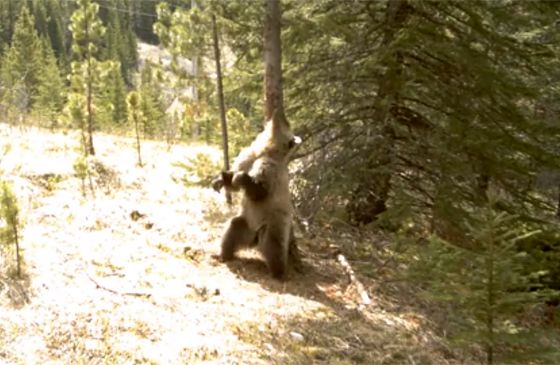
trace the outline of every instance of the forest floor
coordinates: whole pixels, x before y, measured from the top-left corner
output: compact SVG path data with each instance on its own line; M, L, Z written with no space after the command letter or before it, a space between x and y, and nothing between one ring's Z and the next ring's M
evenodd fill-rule
M9 143L12 149L0 159L0 175L13 183L24 221L21 245L25 262L23 279L16 279L4 270L11 261L5 252L0 258L3 274L0 278L0 364L428 364L455 364L461 362L456 352L450 350L419 303L413 300L412 290L398 278L398 270L382 237L368 236L375 250L361 256L352 251L353 243L366 239L348 229L327 223L317 228L314 235L298 234L304 258L304 274L291 273L285 282L273 280L262 262L253 251L242 252L239 259L226 266L215 259L224 225L236 211L226 206L224 197L205 187L184 185L185 169L176 165L201 150L219 156L220 151L204 146L143 142L145 167L136 166L134 139L100 134L95 136L96 157L106 169L97 182L95 198L82 196L81 181L74 173L73 164L78 155L79 137L75 132L55 133L33 128L24 131L0 125L0 148ZM345 253L372 301L364 306L354 283L336 257L337 252Z

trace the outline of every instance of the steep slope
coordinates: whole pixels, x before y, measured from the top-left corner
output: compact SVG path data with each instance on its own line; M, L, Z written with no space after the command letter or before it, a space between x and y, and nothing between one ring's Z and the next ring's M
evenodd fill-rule
M271 279L263 263L250 251L242 254L242 258L227 266L215 260L223 225L233 213L225 206L224 198L206 187L186 186L181 181L185 172L176 163L201 150L217 157L220 152L205 146L169 145L147 141L143 145L145 168L135 167L134 140L106 135L95 136L99 160L105 168L101 173L95 198L82 198L80 181L74 174L72 166L77 155L78 137L73 133L57 134L35 129L23 131L0 125L0 144L11 143L12 149L0 162L1 175L15 184L25 222L23 241L26 278L20 281L5 275L0 277L0 364L133 364L329 364L458 363L439 338L429 329L430 323L414 309L402 289L390 284L390 265L379 265L374 278L361 278L374 303L360 307L360 297L333 254L344 241L349 244L359 238L339 229L322 228L314 238L302 237L306 269L305 275L291 274L290 280L282 283Z

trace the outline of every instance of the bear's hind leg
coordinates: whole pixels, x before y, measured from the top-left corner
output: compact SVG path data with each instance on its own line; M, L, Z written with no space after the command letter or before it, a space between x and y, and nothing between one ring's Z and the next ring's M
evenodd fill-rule
M282 279L286 272L288 242L289 238L289 231L285 225L281 224L268 224L265 229L260 247L262 253L265 259L273 277L277 279Z

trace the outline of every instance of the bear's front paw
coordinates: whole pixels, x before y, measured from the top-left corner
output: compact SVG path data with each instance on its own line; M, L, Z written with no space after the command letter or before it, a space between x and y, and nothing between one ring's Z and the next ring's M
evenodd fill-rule
M244 187L249 183L251 182L251 179L249 175L245 172L237 172L233 177L232 181L232 185L236 187Z
M218 192L223 188L230 188L232 183L233 173L234 172L228 171L222 171L220 174L211 181L211 187L217 192Z
M222 177L220 176L218 176L211 181L211 188L217 192L219 192L224 185L224 182Z

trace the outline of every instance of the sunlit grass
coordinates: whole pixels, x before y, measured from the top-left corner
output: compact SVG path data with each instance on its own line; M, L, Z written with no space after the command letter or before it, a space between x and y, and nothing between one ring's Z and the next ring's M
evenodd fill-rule
M320 230L313 241L300 241L306 253L307 273L281 283L271 279L264 264L253 265L260 260L254 251L239 254L244 258L227 265L215 260L224 226L237 210L238 196L232 208L227 206L224 197L205 186L183 184L185 170L179 163L201 152L220 160L220 150L206 146L145 142L142 148L145 167L137 167L133 138L95 135L96 159L109 173L95 181L95 199L89 194L82 196L81 183L72 166L79 153L77 133L53 133L33 128L23 131L0 125L0 135L9 137L12 147L1 162L3 177L12 181L22 206L22 216L26 222L22 244L28 282L16 284L0 277L0 363L17 364L88 364L92 363L191 364L203 363L222 364L388 364L397 362L436 363L454 363L437 349L434 335L412 326L399 312L372 307L361 313L356 308L356 295L349 287L344 271L334 261L322 258L313 251L341 243L340 239ZM18 292L26 294L30 301L16 306L13 299ZM367 283L373 288L379 278L374 277ZM388 302L374 293L376 302Z

